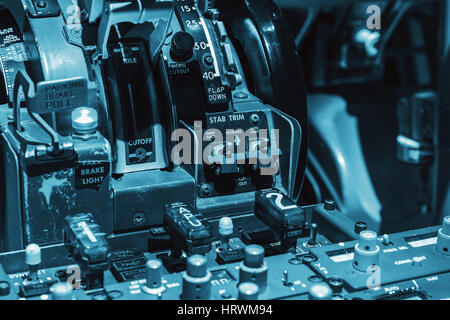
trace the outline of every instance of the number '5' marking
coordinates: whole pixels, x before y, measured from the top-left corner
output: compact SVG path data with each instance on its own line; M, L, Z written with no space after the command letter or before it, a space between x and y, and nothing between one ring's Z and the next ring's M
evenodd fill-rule
M284 196L282 194L278 193L270 193L266 195L266 198L270 199L271 198L276 197L275 202L276 205L282 210L286 210L293 209L297 208L297 205L284 206L281 202Z

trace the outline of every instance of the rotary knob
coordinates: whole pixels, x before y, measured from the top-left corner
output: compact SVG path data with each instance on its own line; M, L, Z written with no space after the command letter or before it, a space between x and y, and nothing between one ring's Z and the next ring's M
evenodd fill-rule
M194 39L189 33L185 32L177 32L172 38L171 44L171 48L170 50L171 56L175 61L182 62L186 61L192 58L193 54L193 51L195 43Z
M146 270L146 284L142 288L145 293L156 295L161 294L165 291L165 287L162 284L162 263L158 260L149 260L146 264L145 268Z
M200 255L194 255L188 258L187 265L187 270L183 274L183 286L181 298L184 300L207 300L211 298L211 282L212 275L207 269L207 260L204 256Z
M442 227L439 229L437 238L436 249L439 253L441 253L445 255L450 255L450 216L446 216L443 221Z
M380 252L380 248L378 244L377 234L373 231L369 230L363 230L360 234L360 238L354 249L355 252L353 264L354 268L360 271L365 272L371 271L368 269L377 266Z
M10 284L8 282L4 281L0 281L0 296L5 296L9 295L10 291Z
M250 245L246 247L245 251L245 255L244 264L248 267L254 268L258 268L262 266L263 264L265 252L264 248L258 245Z
M258 245L248 245L245 250L245 257L243 262L241 262L239 269L239 283L251 282L257 284L261 293L265 291L267 285L268 271L268 267L264 259L265 252L264 248Z

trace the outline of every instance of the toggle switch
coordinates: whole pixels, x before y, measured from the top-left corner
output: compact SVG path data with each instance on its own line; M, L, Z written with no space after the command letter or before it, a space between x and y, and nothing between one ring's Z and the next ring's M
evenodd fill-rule
M310 227L310 231L308 243L309 246L316 246L317 244L317 238L318 226L316 223L312 223Z

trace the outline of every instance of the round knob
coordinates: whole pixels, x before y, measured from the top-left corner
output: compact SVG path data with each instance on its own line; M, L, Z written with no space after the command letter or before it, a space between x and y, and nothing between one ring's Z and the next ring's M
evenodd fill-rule
M10 287L9 283L5 281L1 281L0 284L0 296L5 296L9 294L10 292Z
M447 256L450 256L450 216L446 216L443 220L443 223L441 228L439 229L437 238L436 249L438 252Z
M264 257L265 253L264 248L258 245L250 245L246 247L245 252L244 264L248 267L253 268L258 268L262 266L263 265Z
M207 274L207 260L204 256L200 255L194 255L190 257L189 258L187 262L187 274L192 277L196 277L200 278L206 276Z
M364 272L368 272L371 270L368 268L372 268L378 264L378 260L380 251L380 248L378 244L377 234L373 231L369 230L363 230L360 234L360 238L354 249L354 259L353 266L358 270Z
M161 279L162 275L161 273L162 263L158 260L149 260L146 264L146 286L150 288L158 288L162 286Z
M26 247L25 252L25 261L27 265L33 265L31 266L39 265L41 262L41 250L39 245L35 244L30 244Z
M324 206L325 210L332 211L336 209L336 203L333 199L327 198L324 202Z
M332 298L332 291L328 285L324 284L316 284L311 287L309 291L309 299L312 300L328 300Z
M446 216L443 220L442 228L442 232L445 236L446 235L450 236L450 216Z
M182 62L191 59L193 55L193 51L195 43L194 39L189 33L185 32L178 32L172 37L171 46L171 56L174 60Z
M363 248L366 251L371 251L376 250L377 240L377 235L374 231L368 230L363 230L360 234L359 246Z
M334 294L335 293L341 293L344 285L344 282L341 278L337 277L331 277L330 279L329 277L328 283Z
M66 282L55 283L50 289L50 292L53 300L72 300L73 297L72 292L72 286Z
M357 222L356 224L355 222L354 231L355 233L360 234L362 231L367 230L367 224L364 222Z
M181 299L186 300L207 300L211 298L211 281L212 275L207 269L207 260L204 256L200 255L194 255L189 257L187 263L187 270L183 273L182 278L182 290Z
M232 219L228 217L224 217L219 220L219 227L218 231L220 235L225 236L233 234L233 230L234 228Z
M238 285L238 300L257 300L259 292L259 287L257 284L250 282L245 282Z

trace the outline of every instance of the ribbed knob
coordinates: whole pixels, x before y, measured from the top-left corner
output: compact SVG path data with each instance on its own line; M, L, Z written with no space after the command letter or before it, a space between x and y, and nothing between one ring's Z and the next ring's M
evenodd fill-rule
M232 219L231 219L228 217L224 217L219 220L219 226L218 231L220 235L225 236L233 234L233 230L234 228Z

